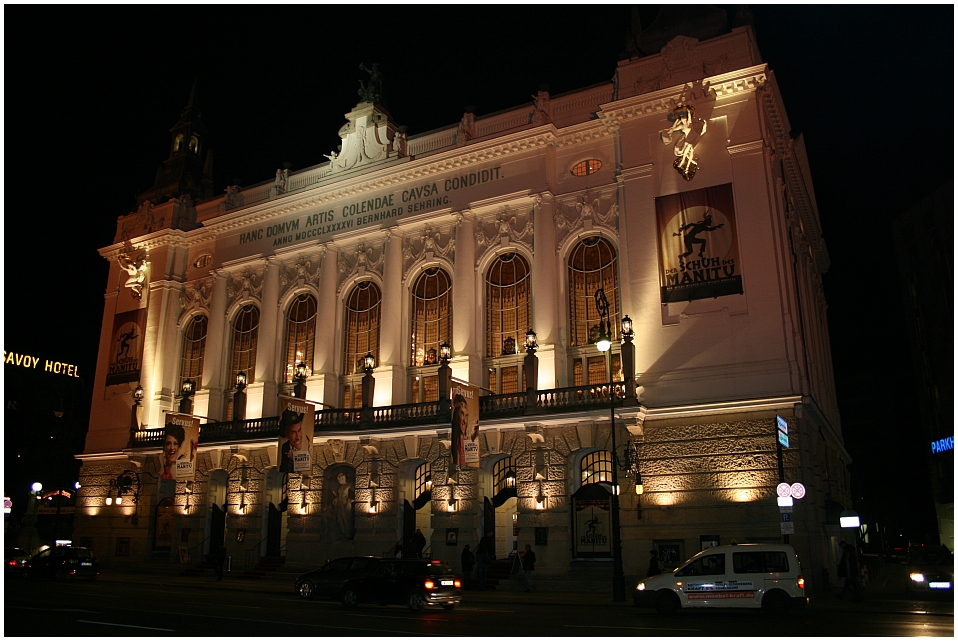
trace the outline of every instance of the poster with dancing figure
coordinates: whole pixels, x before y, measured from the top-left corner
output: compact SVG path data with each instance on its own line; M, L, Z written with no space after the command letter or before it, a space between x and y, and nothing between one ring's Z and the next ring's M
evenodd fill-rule
M732 185L726 184L655 198L659 242L661 303L668 303L718 297L743 293L743 287Z

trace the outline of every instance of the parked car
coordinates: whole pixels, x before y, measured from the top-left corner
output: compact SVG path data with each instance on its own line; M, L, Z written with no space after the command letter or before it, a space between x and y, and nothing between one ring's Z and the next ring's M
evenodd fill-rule
M23 578L33 578L44 577L57 579L76 578L85 578L94 581L99 574L99 562L92 550L83 547L57 546L43 551L31 558L25 565L23 569Z
M953 554L944 546L915 546L910 548L905 563L909 579L908 583L910 591L932 593L954 594L954 561Z
M415 612L426 606L440 606L450 611L461 601L462 583L447 564L439 560L417 559L386 559L379 562L373 571L367 576L347 581L343 587L341 599L344 607L351 608L363 603L373 603L383 605L394 604L405 605Z
M5 576L10 577L21 577L26 563L30 558L30 555L25 551L19 548L5 548Z
M648 578L639 583L633 593L634 604L638 607L654 608L662 615L684 608L759 608L782 613L793 607L803 607L807 604L800 561L792 546L775 544L718 545L698 553L676 570Z
M377 557L364 556L360 557L345 557L336 559L311 572L299 576L294 583L295 592L305 599L310 599L314 597L336 599L340 598L343 585L347 580L363 576L376 566L380 559Z

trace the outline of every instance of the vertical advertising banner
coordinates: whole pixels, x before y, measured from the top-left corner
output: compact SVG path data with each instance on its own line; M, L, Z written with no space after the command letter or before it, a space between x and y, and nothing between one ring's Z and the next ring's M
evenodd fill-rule
M743 293L741 267L737 243L736 219L731 183L655 198L660 258L661 303L688 301Z
M160 455L161 469L161 479L182 481L189 480L194 480L196 455L200 428L200 419L189 415L175 414L167 414L164 435L163 451Z
M279 470L285 473L292 472L309 473L312 467L311 458L311 448L314 432L315 405L298 398L280 396L280 405Z
M146 317L146 308L115 314L112 336L111 356L106 379L106 386L139 381Z
M454 383L451 389L450 397L452 402L452 449L454 457L454 462L457 467L469 467L478 468L480 460L479 433L479 391L477 387L465 384Z
M609 525L611 521L609 500L577 500L575 502L575 544L577 556L591 556L600 557L611 556L611 541Z

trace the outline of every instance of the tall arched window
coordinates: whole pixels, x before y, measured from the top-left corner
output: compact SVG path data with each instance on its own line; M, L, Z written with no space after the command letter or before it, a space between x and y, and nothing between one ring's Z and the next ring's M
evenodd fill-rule
M361 403L361 387L358 375L363 373L363 358L367 353L371 353L377 366L379 361L379 352L381 301L381 292L377 285L369 280L356 284L346 299L344 331L345 335L343 374L348 377L345 381L344 398L344 408L359 407Z
M451 280L445 271L438 267L432 267L423 272L416 281L412 293L412 320L411 365L416 366L430 365L438 362L439 347L442 342L451 340Z
M185 329L180 371L180 383L177 389L181 389L183 381L188 379L194 381L194 390L200 387L202 375L208 324L208 318L202 314L191 318Z
M608 375L605 357L589 346L595 343L600 327L600 316L596 306L595 293L601 287L609 303L609 320L612 341L618 341L620 331L620 308L617 257L616 250L610 242L598 235L582 239L573 249L569 256L568 265L570 317L573 385L577 386L608 382ZM612 358L613 378L621 381L621 370L619 353L613 353Z
M284 374L286 383L291 382L296 371L296 364L300 361L305 362L307 376L311 375L312 371L317 306L315 298L306 292L297 296L289 306L286 317L285 344L285 351L286 357Z
M249 304L242 307L235 317L233 323L233 330L229 377L227 381L227 389L232 388L235 384L237 372L244 371L247 377L247 383L253 383L254 376L260 312L256 306Z
M603 237L595 236L581 240L571 252L569 259L570 322L572 330L571 346L583 346L594 342L593 331L598 327L600 318L595 302L595 293L599 288L603 289L610 304L609 317L612 327L612 340L618 340L620 311L619 303L617 257L615 248Z
M498 256L488 270L486 278L486 358L496 360L486 362L488 373L487 385L490 389L502 394L515 393L525 388L524 376L519 355L527 331L531 326L531 311L530 300L531 276L528 264L521 255L512 252Z

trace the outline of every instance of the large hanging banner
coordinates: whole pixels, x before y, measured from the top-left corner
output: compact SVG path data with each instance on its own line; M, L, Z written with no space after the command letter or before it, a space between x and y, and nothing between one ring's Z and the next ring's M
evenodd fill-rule
M165 480L188 481L194 480L196 455L200 428L200 419L190 415L174 414L167 414L164 435L163 451L160 455L160 460L162 472L160 478Z
M111 358L106 379L106 386L109 386L138 381L140 377L141 361L146 319L146 309L139 309L121 313L115 315L112 335Z
M478 468L480 460L479 433L479 391L477 387L465 384L454 383L451 389L452 413L452 450L456 466Z
M743 293L732 188L731 183L655 198L659 239L661 303L696 300Z
M309 473L312 467L311 458L311 445L313 440L314 428L315 405L298 398L280 396L280 403L281 410L279 444L279 471L285 473L292 472Z
M574 502L575 522L575 555L581 557L606 557L611 555L610 519L610 499L584 499L576 498Z

